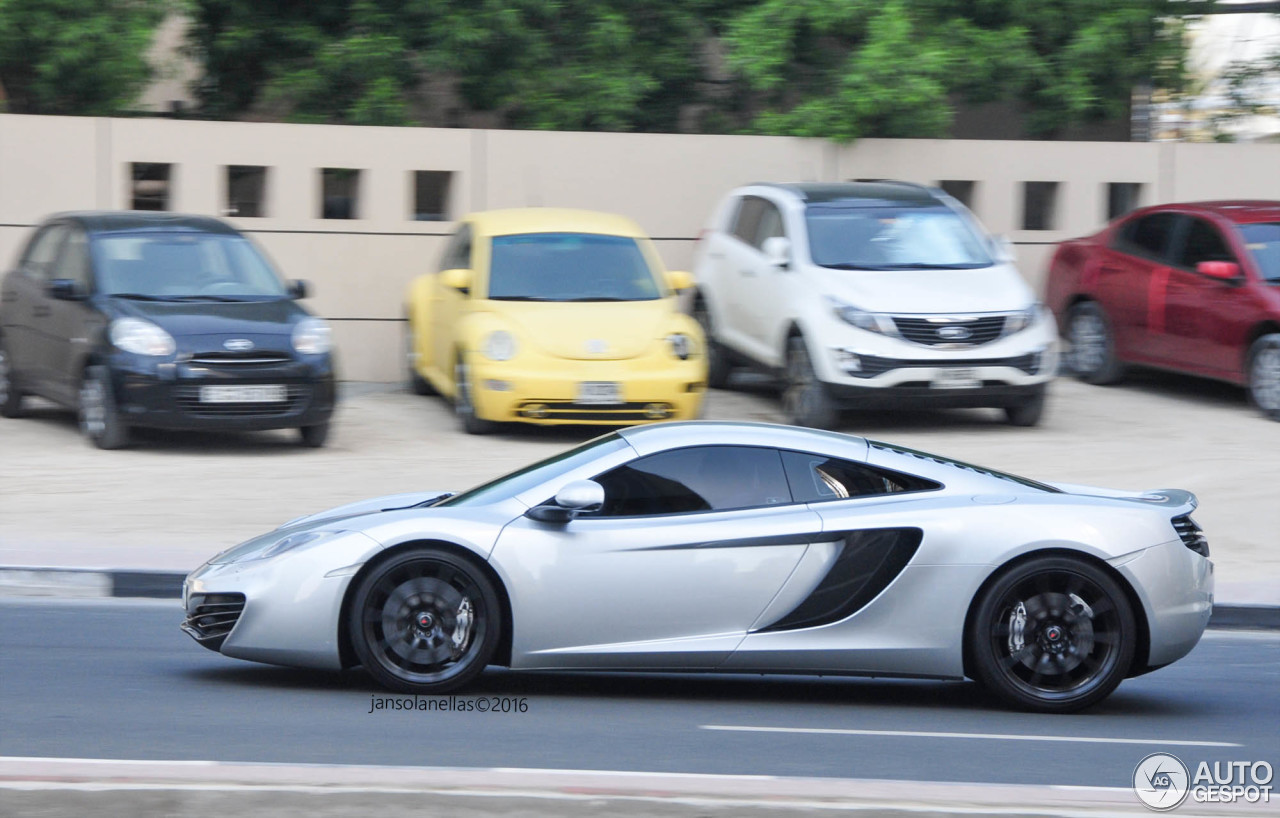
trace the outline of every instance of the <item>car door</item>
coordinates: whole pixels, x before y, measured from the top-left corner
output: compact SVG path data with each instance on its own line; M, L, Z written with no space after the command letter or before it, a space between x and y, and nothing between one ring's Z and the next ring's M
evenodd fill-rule
M793 502L777 449L734 446L705 446L669 450L639 458L595 476L606 494L602 510L556 525L521 517L502 530L492 555L503 567L513 609L513 667L610 668L713 668L723 662L773 599L822 527L818 514Z
M447 285L438 274L431 288L431 325L430 325L432 364L441 374L444 382L452 383L456 351L456 328L464 304L472 295L470 290L465 292ZM453 269L463 269L471 271L473 278L473 288L477 282L473 262L473 229L471 223L463 223L451 239L441 260L438 273Z
M92 279L88 237L82 227L70 225L47 277L50 282L61 279L74 282L77 294L71 299L58 299L47 293L47 341L42 345L49 388L63 403L74 403L79 386L82 360L93 335L101 329L105 320L91 306L87 299L92 292Z
M50 271L65 237L67 225L56 223L40 229L30 242L19 262L17 273L6 278L3 296L6 316L5 334L12 367L28 390L47 396L49 391L48 350L50 327L50 299L47 293Z
M1173 238L1183 217L1177 213L1163 211L1140 216L1121 226L1116 232L1110 245L1101 250L1095 274L1094 292L1110 319L1118 353L1121 358L1135 357L1150 357L1158 345L1153 335L1158 333L1162 315L1161 311L1152 312L1151 292L1162 293L1171 269L1169 264Z
M1157 339L1156 356L1169 365L1218 376L1240 371L1241 357L1240 345L1247 329L1242 325L1253 311L1248 302L1250 293L1243 285L1243 275L1235 281L1227 281L1197 273L1197 265L1204 261L1223 261L1242 265L1223 232L1209 220L1199 217L1188 217L1175 249L1173 266L1163 291L1152 295L1162 299L1164 313Z

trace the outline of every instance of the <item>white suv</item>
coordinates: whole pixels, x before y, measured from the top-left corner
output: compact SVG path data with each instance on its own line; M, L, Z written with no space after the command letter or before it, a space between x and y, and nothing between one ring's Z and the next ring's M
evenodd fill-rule
M734 190L717 208L696 249L695 272L698 288L694 309L709 341L710 385L723 388L733 365L743 363L784 376L784 405L792 423L829 429L836 423L840 408L925 407L1002 407L1013 425L1034 426L1041 416L1047 383L1056 372L1057 334L1052 314L1041 304L1015 268L1008 247L991 237L965 207L940 190L899 181L827 184L755 184Z

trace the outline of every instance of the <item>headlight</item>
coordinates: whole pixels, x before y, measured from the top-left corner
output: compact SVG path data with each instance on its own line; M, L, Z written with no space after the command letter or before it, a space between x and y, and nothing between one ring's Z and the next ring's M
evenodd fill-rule
M683 333L674 333L667 336L666 340L669 345L671 353L680 360L688 360L694 353L695 345L693 339L689 336Z
M329 537L345 533L343 529L314 529L282 536L275 532L252 539L221 554L209 561L213 564L227 564L244 562L269 558L301 547Z
M123 351L146 356L168 356L175 352L175 342L171 335L153 323L138 318L119 318L110 323L109 336L112 344Z
M1025 310L1010 316L1006 319L1004 331L1004 335L1010 335L1020 331L1031 325L1036 319L1042 306L1041 304L1037 302Z
M308 317L298 322L292 334L292 345L297 352L303 354L324 354L329 352L332 346L330 326L323 319L316 317Z
M896 331L889 316L865 311L834 298L828 297L827 302L837 316L848 324L867 331L888 335L896 335Z
M515 337L511 332L504 330L496 330L487 335L482 345L482 353L491 360L500 362L512 359L518 353L518 347Z

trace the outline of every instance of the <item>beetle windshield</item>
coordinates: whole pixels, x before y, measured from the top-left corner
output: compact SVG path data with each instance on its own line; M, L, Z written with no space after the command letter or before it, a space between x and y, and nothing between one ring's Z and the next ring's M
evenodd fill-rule
M579 446L535 463L459 494L450 496L435 505L439 506L463 506L487 504L510 498L600 457L629 446L615 431L591 440Z
M993 260L988 240L962 215L945 206L850 206L846 204L814 204L806 210L811 256L816 264L826 267L855 270L969 269L992 266Z
M196 300L229 301L276 299L286 297L285 285L267 261L247 239L236 235L196 232L157 233L147 233L102 235L95 238L93 251L97 264L100 291L109 295L147 300L176 301Z
M502 300L571 302L576 301L627 301L656 300L662 296L658 283L637 241L633 237L569 233L539 233L501 236L492 238L488 299Z
M1258 223L1242 225L1240 229L1246 245L1252 256L1261 274L1266 281L1273 284L1280 284L1280 223Z

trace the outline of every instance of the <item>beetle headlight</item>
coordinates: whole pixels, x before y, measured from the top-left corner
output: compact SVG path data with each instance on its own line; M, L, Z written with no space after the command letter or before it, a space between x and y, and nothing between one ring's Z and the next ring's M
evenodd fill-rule
M500 362L512 359L518 353L518 345L514 335L506 330L496 330L487 335L482 345L482 353L491 360Z
M167 356L174 353L176 346L173 337L167 332L151 322L135 318L118 318L110 323L109 336L112 344L123 351L146 356Z
M890 318L886 315L866 311L834 298L828 297L827 301L837 317L849 324L863 330L888 335L897 335Z
M666 340L673 355L680 360L687 360L693 355L695 345L693 339L685 333L673 333L667 336Z
M303 354L325 354L331 350L331 330L327 322L317 317L308 317L298 322L292 334L292 345L297 352Z

